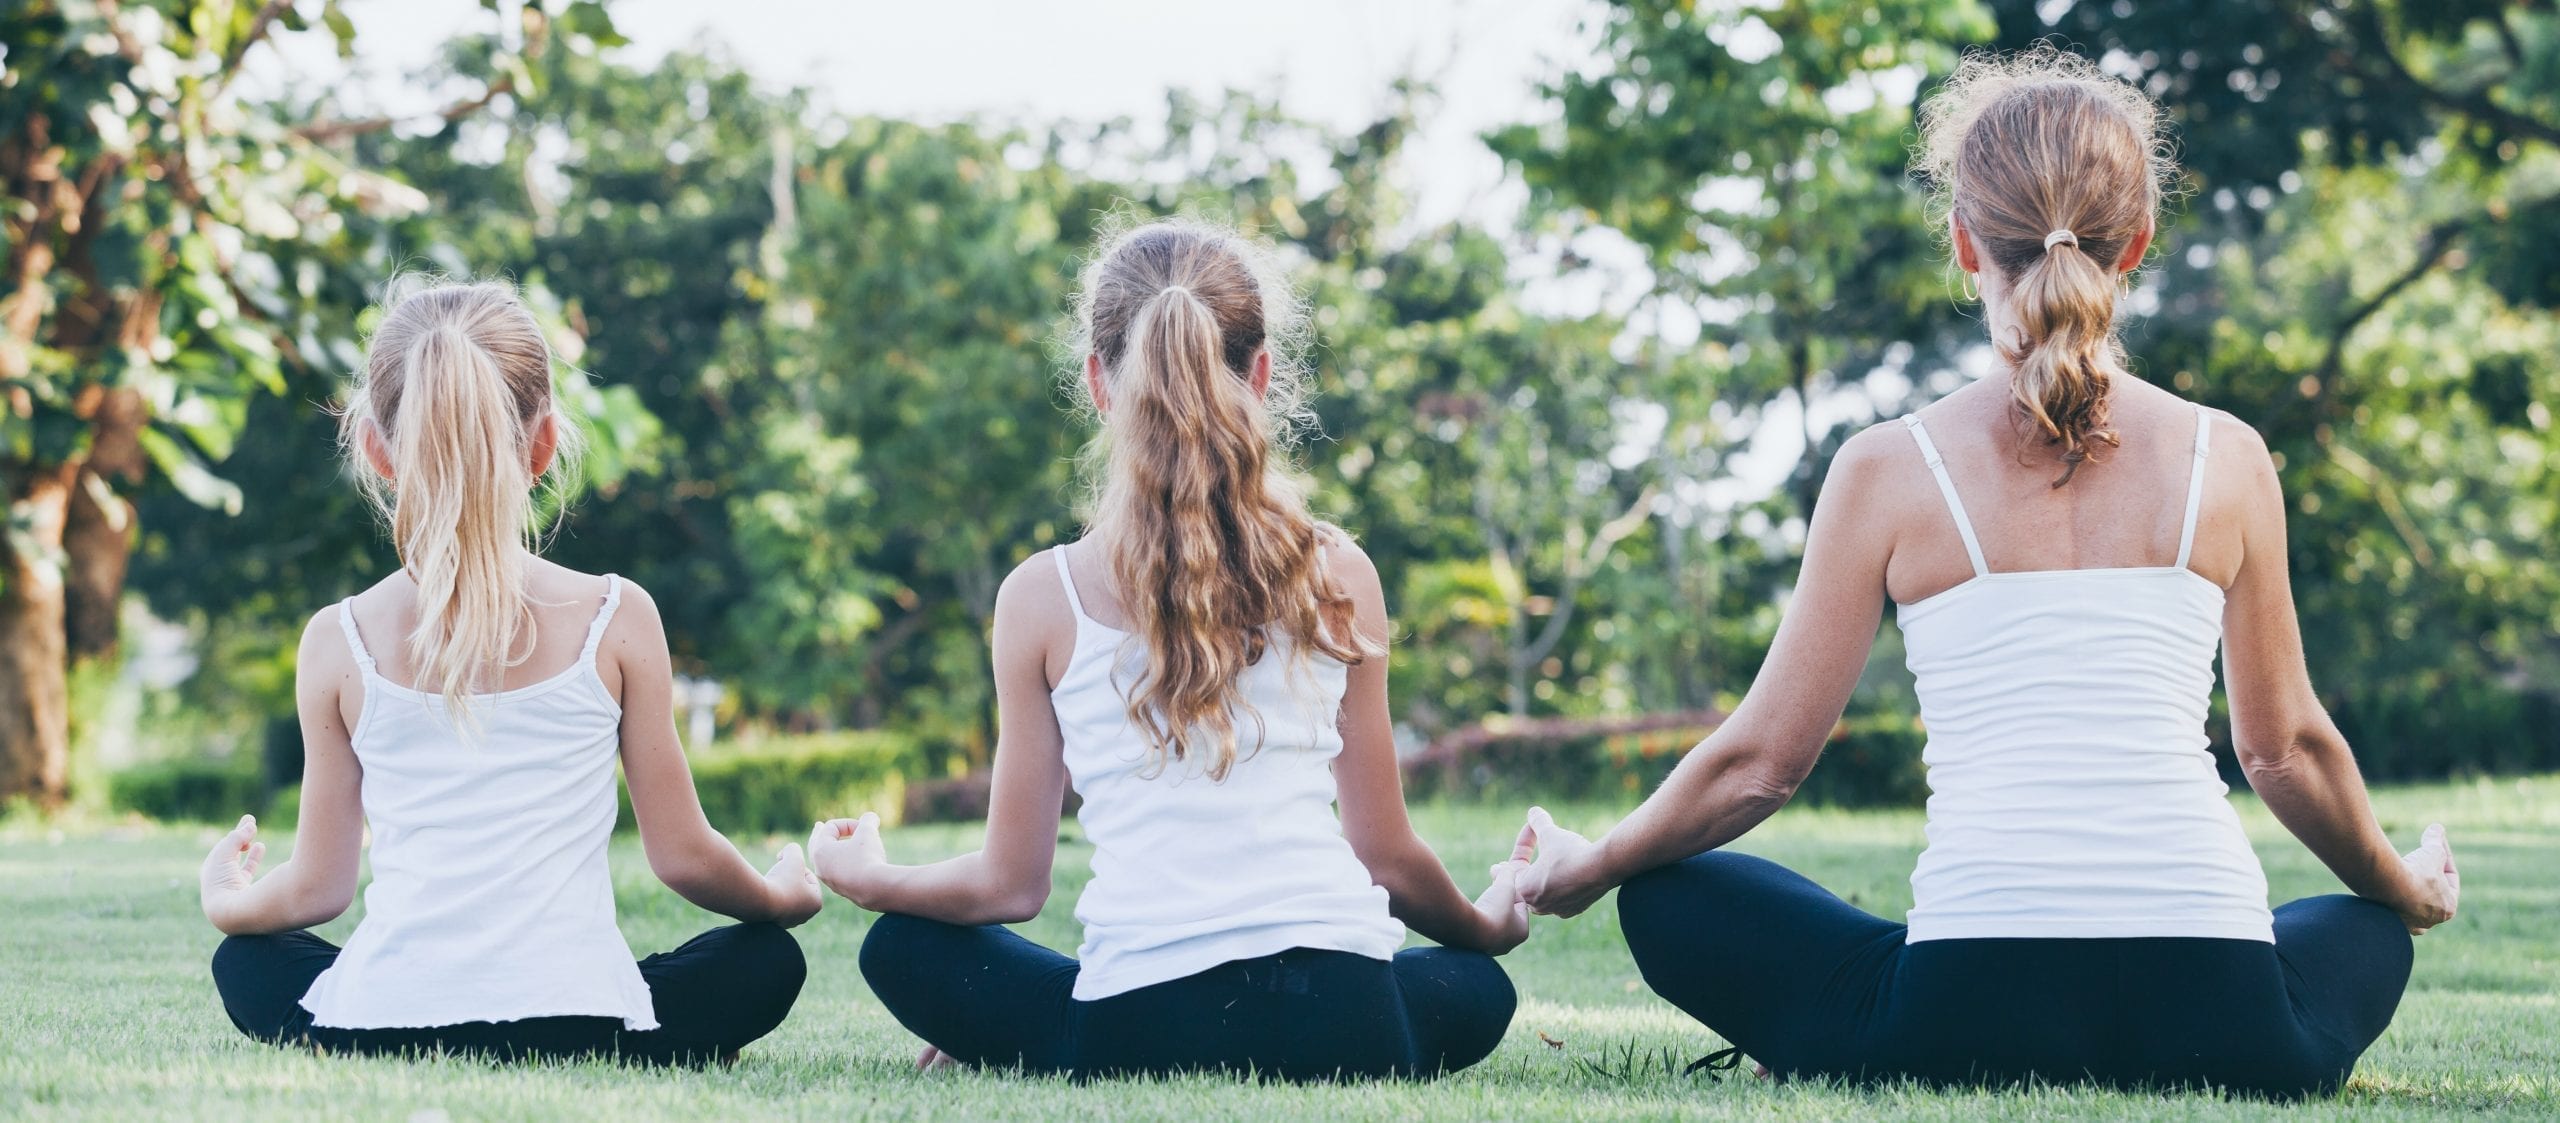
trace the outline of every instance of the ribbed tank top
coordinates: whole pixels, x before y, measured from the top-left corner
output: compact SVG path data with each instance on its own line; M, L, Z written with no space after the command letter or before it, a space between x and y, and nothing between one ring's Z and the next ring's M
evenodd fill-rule
M1385 960L1403 944L1405 928L1389 914L1388 899L1345 840L1334 807L1337 791L1331 765L1342 749L1337 720L1347 684L1347 667L1318 653L1296 660L1278 636L1238 681L1240 756L1224 779L1214 782L1176 760L1150 774L1146 737L1127 720L1125 687L1145 669L1144 642L1134 634L1102 625L1085 613L1062 547L1052 551L1076 625L1073 655L1051 694L1084 833L1094 846L1093 875L1074 911L1085 932L1072 997L1093 1000L1185 977L1224 963L1302 948L1337 950Z
M2188 494L2175 562L2172 566L1992 573L1944 463L1917 415L1904 419L1955 520L1975 576L1960 585L1897 610L1927 732L1927 846L1913 874L1908 940L2002 937L2209 937L2272 942L2266 883L2209 752L2205 723L2222 629L2223 590L2189 569L2205 474L2211 419L2199 405Z
M606 595L573 665L540 683L472 698L477 732L458 730L440 697L385 679L359 636L350 603L340 605L340 618L363 677L365 697L351 740L362 771L360 798L371 833L372 881L364 893L365 913L341 954L301 999L319 1026L350 1028L429 1027L574 1015L618 1017L629 1030L657 1029L650 992L617 925L605 850L613 827L621 710L594 667L600 640L618 604L621 582L608 575Z

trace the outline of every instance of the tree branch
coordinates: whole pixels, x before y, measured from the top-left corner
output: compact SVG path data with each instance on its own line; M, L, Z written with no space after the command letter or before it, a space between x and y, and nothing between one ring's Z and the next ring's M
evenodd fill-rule
M324 144L360 135L381 131L409 121L423 119L390 116L352 120L320 120L291 128L287 133L298 139L318 144ZM513 93L513 78L500 77L475 97L456 102L433 114L433 118L447 124L475 114L501 97Z
M2335 379L2342 368L2344 351L2352 334L2400 293L2430 272L2444 259L2454 240L2469 227L2469 218L2442 223L2432 228L2421 242L2417 260L2378 291L2349 312L2333 331L2321 362L2313 371L2321 412L2325 413Z
M245 35L225 53L211 86L212 95L218 96L232 81L248 52L267 37L275 21L292 6L293 0L270 0L256 13Z
M2372 77L2388 79L2409 88L2422 100L2509 131L2560 146L2560 125L2534 118L2503 107L2488 97L2485 86L2466 91L2445 90L2423 81L2411 72L2390 47L2388 34L2373 6L2358 7L2348 19L2367 51L2349 53L2352 59L2368 53L2382 61L2385 72L2377 74L2368 67L2359 67Z

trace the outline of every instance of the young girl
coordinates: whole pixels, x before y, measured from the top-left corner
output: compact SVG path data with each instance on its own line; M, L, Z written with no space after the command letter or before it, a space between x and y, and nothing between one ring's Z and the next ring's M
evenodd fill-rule
M1233 234L1191 222L1156 222L1109 241L1083 278L1078 354L1105 448L1088 536L1027 561L1001 586L992 641L1001 723L985 849L926 867L888 864L874 815L818 825L811 860L828 886L880 916L866 936L861 970L889 1012L928 1043L921 1062L986 1064L1087 1076L1227 1068L1295 1080L1444 1073L1480 1061L1503 1036L1516 996L1494 959L1527 935L1506 862L1471 904L1408 823L1387 710L1384 597L1370 560L1339 531L1313 519L1274 442L1300 415L1297 372L1284 348L1300 320L1294 297L1259 251ZM1060 801L1072 781L1095 872L1076 910L1086 929L1078 960L1055 954L998 926L1034 918L1049 894ZM1446 947L1398 952L1408 926Z
M342 432L352 469L386 518L403 564L400 572L314 617L300 642L297 692L307 758L295 859L253 882L265 848L248 816L206 858L201 889L205 915L225 934L212 970L230 1019L254 1039L365 1053L447 1049L513 1057L606 1054L665 1063L726 1059L779 1024L803 984L804 961L787 928L817 913L822 897L794 845L761 877L704 821L672 723L670 662L656 608L639 587L554 566L529 551L530 491L566 461L577 431L561 418L551 390L552 359L538 325L506 285L433 284L390 303L344 411ZM615 819L615 760L623 764L651 869L688 901L742 921L635 964L617 927L605 852ZM363 918L343 951L305 930L343 914L356 890L362 831L370 824L374 875Z

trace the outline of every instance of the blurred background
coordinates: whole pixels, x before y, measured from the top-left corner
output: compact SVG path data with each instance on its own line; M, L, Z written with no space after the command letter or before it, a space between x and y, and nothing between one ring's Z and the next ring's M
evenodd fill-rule
M183 818L290 813L300 758L291 658L304 620L397 565L335 460L329 413L383 279L402 268L514 279L550 324L593 456L548 556L646 584L663 610L684 684L680 720L715 823L777 830L862 804L912 818L973 814L994 735L986 634L997 583L1019 560L1077 533L1058 327L1078 259L1107 215L1194 211L1235 220L1282 245L1315 309L1319 437L1302 450L1320 501L1378 560L1399 625L1393 699L1414 786L1430 793L1636 796L1746 690L1789 594L1816 485L1840 441L1992 367L1909 171L1913 108L1967 51L2058 40L2159 97L2174 115L2185 180L2127 308L2135 371L2257 425L2282 465L2302 626L2317 687L2377 779L2560 768L2560 12L2550 0L1614 0L1326 0L1284 8L1146 0L968 5L670 0L7 0L0 4L0 486L0 795L44 815L65 808ZM1921 736L1892 624L1807 796L1846 804L1917 801Z

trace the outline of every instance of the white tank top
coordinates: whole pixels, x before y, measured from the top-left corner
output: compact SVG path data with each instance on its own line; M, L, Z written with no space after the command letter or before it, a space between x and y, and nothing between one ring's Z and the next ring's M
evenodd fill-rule
M1346 666L1319 654L1295 661L1278 637L1240 678L1238 711L1239 759L1219 783L1174 760L1150 777L1146 737L1128 721L1123 686L1144 670L1145 650L1138 636L1101 625L1085 614L1062 548L1052 550L1076 625L1073 656L1051 694L1085 834L1094 846L1093 875L1074 912L1085 929L1073 998L1089 1001L1196 974L1222 963L1303 948L1337 950L1385 960L1401 946L1406 930L1389 914L1388 899L1341 834L1331 763L1343 748L1337 725L1347 678Z
M2002 937L2209 937L2273 942L2266 883L2211 758L2205 724L2224 603L2223 590L2189 569L2211 426L2199 405L2190 484L2174 566L1992 573L1941 458L1917 415L1904 418L1951 511L1975 574L1966 583L1897 610L1927 732L1927 846L1913 875L1908 940Z
M572 1015L618 1017L629 1031L657 1028L651 995L616 924L606 849L616 816L616 768L621 710L594 669L599 641L619 602L620 579L608 575L606 595L576 661L560 674L526 687L473 696L477 734L458 732L436 695L393 683L381 675L357 632L351 605L340 605L340 617L363 677L365 696L351 740L362 771L362 804L372 837L364 915L340 956L301 999L319 1026L349 1028L427 1027Z

